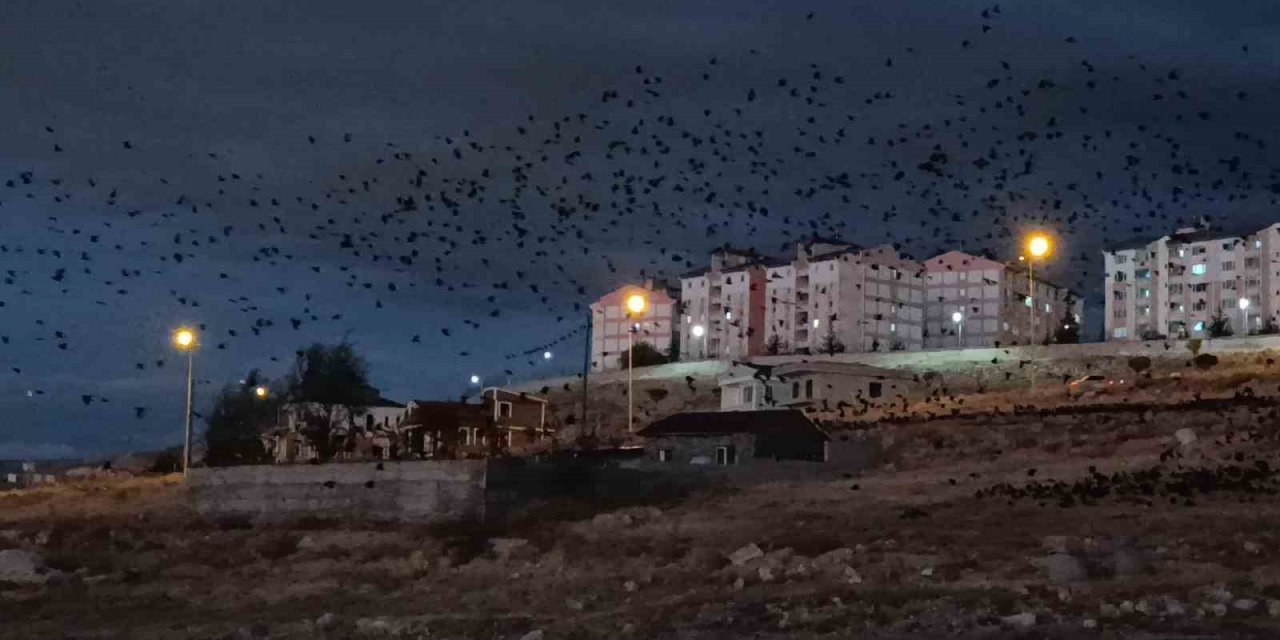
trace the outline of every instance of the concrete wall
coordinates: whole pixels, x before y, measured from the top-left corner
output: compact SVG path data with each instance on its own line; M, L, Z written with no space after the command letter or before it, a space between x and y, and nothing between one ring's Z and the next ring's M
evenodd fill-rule
M265 465L192 469L189 481L196 510L208 517L242 517L261 522L282 521L304 517L330 519L421 522L427 523L484 519L486 462L482 461L429 461L349 463L317 465Z

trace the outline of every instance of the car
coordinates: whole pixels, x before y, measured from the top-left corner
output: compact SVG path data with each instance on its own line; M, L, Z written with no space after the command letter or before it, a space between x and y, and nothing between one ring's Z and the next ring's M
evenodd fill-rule
M1069 395L1077 397L1088 395L1095 395L1104 389L1111 388L1125 383L1125 379L1116 379L1098 374L1084 376L1070 382L1067 389Z

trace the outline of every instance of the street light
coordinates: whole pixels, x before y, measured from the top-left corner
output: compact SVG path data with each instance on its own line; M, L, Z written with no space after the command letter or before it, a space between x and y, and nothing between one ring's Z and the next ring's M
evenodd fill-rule
M699 350L699 358L706 358L706 339L705 341L706 330L704 326L700 324L694 324L691 329L691 335L696 339L702 339L702 344Z
M254 392L255 396L259 399L265 399L268 394L268 389L264 386L259 386L255 387Z
M550 351L544 351L543 355L543 359L546 360L551 360L553 356L552 352Z
M959 311L955 311L951 316L952 322L957 326L958 346L963 349L963 313Z
M470 377L470 384L475 385L479 385L481 381L481 377L473 373Z
M1249 336L1248 310L1250 304L1250 300L1243 297L1238 300L1238 305L1243 315L1243 336Z
M639 327L639 323L633 323L628 332L628 433L632 433L634 425L633 376L634 344L634 336ZM649 303L647 294L640 292L636 292L629 295L625 300L624 309L629 319L637 320L643 317L647 310Z
M183 474L185 478L189 473L191 457L192 424L193 378L194 352L197 346L197 333L192 329L183 327L174 332L172 338L175 347L180 351L185 351L188 357L185 422L184 435L184 445L182 463Z
M1047 235L1040 233L1033 233L1027 241L1028 265L1028 304L1030 312L1030 332L1028 344L1033 344L1036 334L1036 314L1034 294L1034 260L1043 258L1051 252L1051 241Z

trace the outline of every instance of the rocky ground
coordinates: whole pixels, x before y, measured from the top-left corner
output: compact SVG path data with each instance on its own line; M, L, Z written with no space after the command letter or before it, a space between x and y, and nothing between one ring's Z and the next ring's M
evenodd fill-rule
M971 396L957 415L936 411L853 428L870 430L888 446L885 465L854 478L705 491L684 501L605 510L573 503L540 504L509 525L434 527L307 523L267 527L201 521L189 511L180 478L158 478L60 487L0 496L0 638L726 638L1280 638L1280 403L1271 396L1240 397L1241 388L1225 384L1187 390L1187 397L1145 389L1035 408Z

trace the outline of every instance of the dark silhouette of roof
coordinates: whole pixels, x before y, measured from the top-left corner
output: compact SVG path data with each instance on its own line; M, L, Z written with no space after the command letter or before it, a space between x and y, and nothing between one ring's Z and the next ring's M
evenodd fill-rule
M705 412L675 414L659 420L640 430L639 435L646 437L681 436L705 436L744 433L758 435L812 435L816 432L822 439L830 439L823 430L800 411L794 410L769 410L763 411Z

